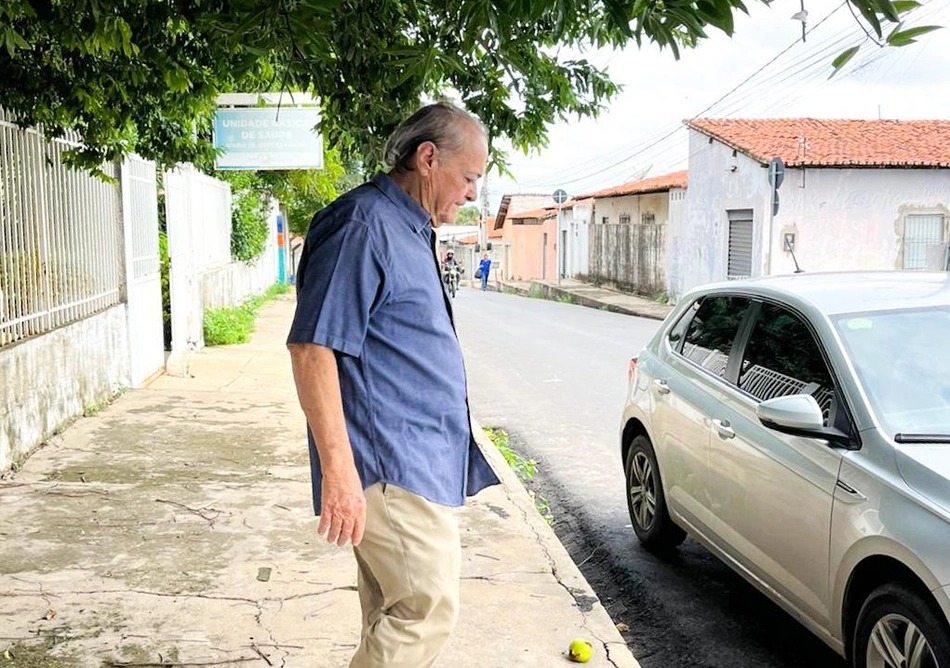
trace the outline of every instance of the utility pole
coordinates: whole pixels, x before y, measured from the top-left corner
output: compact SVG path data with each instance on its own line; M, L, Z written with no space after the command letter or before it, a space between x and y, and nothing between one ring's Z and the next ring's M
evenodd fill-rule
M483 178L481 194L481 212L479 224L478 243L479 249L483 251L487 246L487 233L486 228L488 216L488 205L489 201L488 182L488 174L486 173Z

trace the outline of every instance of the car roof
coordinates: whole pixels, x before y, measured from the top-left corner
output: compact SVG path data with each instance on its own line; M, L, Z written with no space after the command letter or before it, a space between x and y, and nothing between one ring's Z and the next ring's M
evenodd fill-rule
M804 308L813 308L827 315L858 312L916 308L932 306L950 305L950 273L943 272L896 271L871 271L803 273L721 282L698 287L689 294L736 293L776 299Z

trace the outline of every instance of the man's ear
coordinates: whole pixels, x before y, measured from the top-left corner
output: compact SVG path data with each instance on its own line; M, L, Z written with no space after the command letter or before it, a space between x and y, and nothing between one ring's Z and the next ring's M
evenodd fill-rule
M436 145L431 141L425 141L419 144L416 153L417 165L422 175L428 175L429 171L433 168L438 152Z

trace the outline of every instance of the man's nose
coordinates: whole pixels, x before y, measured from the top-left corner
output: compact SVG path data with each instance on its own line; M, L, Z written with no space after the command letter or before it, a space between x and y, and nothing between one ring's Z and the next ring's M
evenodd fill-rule
M465 196L468 201L475 201L477 194L477 188L476 184L470 184Z

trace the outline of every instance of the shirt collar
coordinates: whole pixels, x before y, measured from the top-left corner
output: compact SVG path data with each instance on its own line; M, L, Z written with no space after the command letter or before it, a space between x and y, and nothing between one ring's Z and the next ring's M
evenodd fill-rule
M427 228L431 228L431 215L425 211L419 203L411 197L386 173L379 172L371 179L371 183L375 186L395 204L406 211L408 215L408 221L414 231L420 232Z

